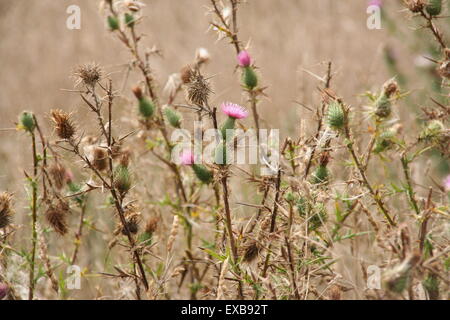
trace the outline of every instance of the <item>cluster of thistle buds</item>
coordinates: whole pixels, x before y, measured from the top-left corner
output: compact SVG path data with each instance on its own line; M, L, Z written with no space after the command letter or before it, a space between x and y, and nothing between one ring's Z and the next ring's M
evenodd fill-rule
M242 82L245 88L249 90L252 90L257 87L258 83L258 78L253 66L252 65L252 60L248 52L249 51L243 50L238 54L237 58L239 66L242 68Z

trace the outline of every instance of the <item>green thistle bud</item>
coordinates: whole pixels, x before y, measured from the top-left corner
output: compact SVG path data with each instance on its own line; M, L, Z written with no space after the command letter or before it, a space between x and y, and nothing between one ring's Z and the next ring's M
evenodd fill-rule
M182 118L180 114L174 110L168 107L167 106L164 110L165 117L172 127L176 128L180 128Z
M426 11L432 16L436 16L440 14L442 10L442 0L429 0L427 5L426 6Z
M109 27L111 31L114 31L119 29L119 21L116 17L112 16L108 16L107 18L107 22Z
M124 16L125 22L126 25L131 28L134 27L135 21L135 17L131 14L127 12Z
M155 107L152 101L149 99L145 97L141 97L143 98L139 99L139 112L141 115L142 116L147 119L153 116L155 109Z
M213 176L211 171L207 169L204 165L196 164L192 164L192 168L195 174L199 180L206 184L209 184L212 180Z
M322 183L327 181L329 177L329 172L326 166L322 165L319 165L313 174L312 178L312 182L313 184L317 184Z
M380 153L386 150L387 150L393 146L394 142L393 138L395 137L395 133L391 130L388 130L382 133L381 133L376 142L376 144L374 150L375 153Z
M308 229L311 231L317 230L319 228L327 221L328 216L325 207L322 203L318 203L315 207L311 217L309 218L308 223Z
M228 159L228 152L227 147L225 142L222 142L218 144L215 150L215 163L220 165L224 165L228 164L230 159Z
M29 132L33 132L36 126L33 113L25 111L21 114L20 119L20 124L23 128L24 129Z
M235 127L235 118L231 117L228 117L223 124L221 128L221 132L223 139L224 139L228 138L226 136L227 130L233 130Z
M114 187L119 191L121 195L125 195L129 190L131 187L132 182L131 179L131 175L128 168L127 167L122 165L118 165L114 171Z
M258 82L257 74L256 73L253 69L252 67L245 67L243 70L242 80L245 87L251 90L257 86Z
M380 118L387 118L391 113L391 102L388 96L383 92L378 98L375 102L375 115L379 117Z
M342 129L345 124L345 116L344 111L341 104L337 101L334 100L329 104L328 109L327 118L328 124L332 129L337 130Z

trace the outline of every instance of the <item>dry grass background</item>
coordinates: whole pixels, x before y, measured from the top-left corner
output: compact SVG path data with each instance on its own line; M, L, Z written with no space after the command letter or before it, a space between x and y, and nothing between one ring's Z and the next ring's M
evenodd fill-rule
M366 1L358 0L251 0L241 5L239 16L240 40L250 40L251 51L259 68L263 84L268 86L266 98L259 106L262 117L273 128L281 128L281 136L298 134L300 120L305 118L308 130L314 130L313 115L293 101L299 101L314 108L319 101L317 91L318 81L303 69L322 75L326 69L325 62L331 60L336 74L333 79L333 88L352 106L359 108L364 104L358 94L370 89L378 89L390 76L384 66L382 49L387 43L403 55L400 63L410 77L410 87L418 89L422 87L420 75L410 68L415 55L404 41L393 36L386 30L369 30L366 26ZM106 29L96 1L88 0L0 0L0 128L13 128L19 112L25 109L35 112L44 124L48 133L52 131L47 120L49 108L58 108L75 112L75 118L84 130L89 130L86 107L82 107L78 96L60 90L74 88L70 75L73 67L79 64L94 61L101 63L117 84L122 82L124 66L129 59L128 54ZM233 48L225 41L217 42L215 33L207 32L210 18L205 15L209 0L144 0L146 20L139 27L147 36L144 42L149 47L155 45L162 50L163 58L154 57L151 61L161 88L171 73L178 72L181 67L193 59L196 48L205 46L213 57L205 69L205 73L214 76L212 81L215 93L213 103L229 100L244 103L237 75L233 71L236 63ZM30 152L27 137L13 130L0 132L0 188L14 193L19 198L25 196L23 170L30 170ZM83 245L80 264L91 272L102 271L107 254L104 249L110 239L106 231L114 228L109 213L102 205L101 200L95 199L90 215L100 232L90 231L88 239ZM365 285L357 260L376 265L379 261L371 253L370 241L361 241L350 246L338 245L333 249L335 255L341 257L337 267L347 281L361 289ZM123 291L131 285L90 275L89 281L83 281L83 290L71 293L72 298L113 297L128 297L131 292ZM150 157L141 161L140 188L146 188L148 194L161 196L168 190L173 190L160 174L162 167ZM71 3L81 7L82 30L68 30L65 25L67 17L66 9ZM56 238L49 248L54 255L70 246L70 241ZM393 1L387 5L405 30L409 23ZM16 210L17 224L26 222L25 202L16 201L18 205ZM122 118L135 111L125 110L125 102L116 119L117 126L128 127ZM163 221L159 239L165 239L172 220L168 215ZM416 123L406 107L398 113L412 128ZM129 88L137 82L132 74L125 87L124 101L132 99ZM236 198L241 186L234 181L232 202L243 199ZM187 297L187 292L174 289L170 298ZM362 289L345 294L347 298L362 298ZM40 289L39 297L52 297L51 292ZM422 175L422 168L415 168L414 179ZM245 217L249 215L243 208L233 205ZM105 281L110 281L110 287L104 285ZM246 198L253 199L251 194Z

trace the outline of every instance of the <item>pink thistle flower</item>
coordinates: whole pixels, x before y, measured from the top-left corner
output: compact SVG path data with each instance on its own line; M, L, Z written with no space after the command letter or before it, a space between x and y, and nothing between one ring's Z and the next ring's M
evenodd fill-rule
M183 165L190 165L194 164L194 157L193 153L189 150L184 150L186 151L183 151L180 157L181 163Z
M369 6L377 6L381 8L382 6L382 0L370 0L369 2Z
M0 283L0 300L1 300L5 297L7 296L9 289L7 285L3 283Z
M444 180L444 188L446 191L450 191L450 175L448 175Z
M250 66L251 62L251 58L249 54L246 50L244 50L240 52L237 57L239 66L243 67L247 67Z
M224 102L226 103L222 103L221 107L223 112L224 113L230 117L236 119L243 119L247 117L248 115L248 111L243 107L239 105L229 102Z

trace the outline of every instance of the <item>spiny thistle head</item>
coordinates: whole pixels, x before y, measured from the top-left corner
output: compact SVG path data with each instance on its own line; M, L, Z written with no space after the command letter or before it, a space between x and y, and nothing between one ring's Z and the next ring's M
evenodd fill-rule
M392 104L391 99L399 90L397 82L392 79L384 83L382 91L378 97L375 102L375 115L382 119L387 118L391 114Z
M0 195L0 229L7 227L10 224L12 212L11 203L12 195L6 192L1 192Z
M450 58L446 58L448 59L440 63L437 70L440 76L444 78L450 79ZM446 49L446 50L450 50L450 49Z
M243 69L242 78L242 82L245 87L250 90L253 90L258 84L258 77L255 71L252 67L248 66Z
M29 132L33 132L36 126L36 125L33 112L24 111L20 116L19 121L20 127Z
M116 17L111 15L107 17L107 22L108 26L111 31L115 31L119 29L120 27L119 19Z
M171 107L166 107L164 110L164 114L167 120L172 127L176 128L180 128L181 126L181 122L182 118L180 114L176 111L170 108Z
M432 16L436 16L440 14L442 10L442 0L428 0L428 2L426 6L426 11Z
M249 243L249 244L245 246L243 256L243 261L249 263L255 260L258 256L261 249L257 242L253 240Z
M114 186L119 192L123 197L130 189L132 184L131 174L128 168L129 167L127 167L120 164L115 168L114 173Z
M152 234L157 230L159 222L159 218L157 217L153 217L149 219L148 218L145 228L145 232L151 235Z
M54 109L56 110L51 110L51 115L55 126L55 130L59 138L63 139L68 140L72 139L74 135L76 130L74 125L70 117L70 114L58 109Z
M327 117L328 126L334 130L338 130L342 129L345 125L345 113L343 108L340 102L336 100L332 100L329 104L328 106Z
M191 76L188 84L187 94L188 98L193 104L197 105L202 106L208 102L209 96L212 91L209 84L208 80L203 77L199 72L194 72Z
M69 208L68 204L60 200L56 205L50 204L45 213L45 216L48 222L57 233L63 236L68 232L68 227L66 219Z
M83 83L87 86L91 87L101 80L103 72L101 68L97 63L93 62L91 63L90 63L78 66L73 73L76 79L76 85L80 84L78 83Z
M183 84L188 84L191 80L192 77L195 73L190 65L185 65L180 71L180 77L182 81Z

